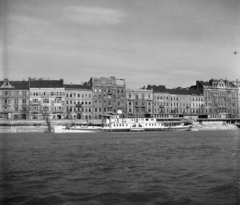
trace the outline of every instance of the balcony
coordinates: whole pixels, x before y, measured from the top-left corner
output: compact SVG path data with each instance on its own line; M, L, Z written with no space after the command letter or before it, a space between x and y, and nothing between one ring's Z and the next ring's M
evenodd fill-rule
M53 110L52 113L63 113L65 111L62 109L60 110ZM76 112L74 110L71 112Z
M30 101L30 106L42 105L41 104L41 102L34 102Z

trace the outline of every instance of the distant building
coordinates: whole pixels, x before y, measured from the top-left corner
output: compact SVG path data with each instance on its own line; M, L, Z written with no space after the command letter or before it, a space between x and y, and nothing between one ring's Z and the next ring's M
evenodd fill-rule
M227 80L219 79L212 79L206 82L200 81L196 81L196 85L197 89L198 90L202 91L204 96L205 106L207 110L208 118L232 118L239 117L239 92L238 81L237 84L236 84Z
M127 112L127 116L130 117L143 117L150 116L152 115L153 97L153 92L152 90L142 89L127 89L126 92L126 96Z
M192 89L180 88L178 89L167 89L169 93L169 112L171 116L184 116L201 117L206 115L206 110L204 104L204 99L203 94L201 91Z
M238 78L236 81L232 81L232 82L238 89L238 116L236 117L240 118L240 81L239 83Z
M118 109L122 111L123 116L126 116L126 89L125 80L123 79L117 79L116 77L112 76L113 77L108 77L92 78L87 82L83 84L91 86L93 93L93 100L92 98L93 106L93 118L96 119L102 119L102 116L114 113L117 113Z
M0 100L1 104L0 109L0 119L28 119L29 101L29 85L28 81L9 81L8 79L4 79L4 81L0 81Z
M148 85L147 88L148 90L152 90L153 94L153 103L152 110L153 108L153 113L152 113L154 117L163 118L168 118L169 116L169 107L168 109L169 103L169 93L166 88L165 86L161 85L158 86L154 85Z
M87 120L92 119L92 113L93 109L92 100L92 90L90 86L85 85L69 84L65 84L64 86L65 88L66 98L66 118L69 119L83 119Z
M55 80L33 79L29 78L30 101L29 107L30 105L29 114L31 119L44 119L48 118L53 119L61 119L65 118L65 90L63 82L63 79L57 80L56 80Z
M192 116L199 117L200 115L204 115L205 111L204 106L204 99L201 91L190 89L182 88L168 89L163 85L155 86L157 85L149 85L148 84L147 89L152 89L153 91L153 116L159 118L177 118L187 116Z

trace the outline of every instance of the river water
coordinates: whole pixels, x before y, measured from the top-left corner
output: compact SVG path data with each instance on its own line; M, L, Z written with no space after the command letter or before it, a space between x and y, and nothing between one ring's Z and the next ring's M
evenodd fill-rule
M146 205L195 205L240 205L240 130L235 131L163 132L121 133L105 133L59 134L30 133L26 134L1 134L0 139L0 204L35 205L55 204L72 205L78 204L95 205L129 204Z

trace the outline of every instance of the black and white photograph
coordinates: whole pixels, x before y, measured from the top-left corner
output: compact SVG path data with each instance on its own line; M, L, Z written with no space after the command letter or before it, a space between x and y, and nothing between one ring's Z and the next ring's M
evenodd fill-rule
M240 0L0 0L0 205L240 205Z

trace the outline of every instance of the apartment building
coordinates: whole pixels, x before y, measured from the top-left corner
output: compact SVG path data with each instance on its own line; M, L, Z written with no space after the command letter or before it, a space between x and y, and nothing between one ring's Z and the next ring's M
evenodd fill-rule
M152 113L153 99L153 92L152 90L142 89L126 89L126 98L127 116L130 117L143 117L150 116L154 113Z
M238 108L237 117L240 118L240 84L237 78L236 81L232 81L232 82L238 89Z
M0 100L1 104L0 109L0 119L28 119L29 99L29 86L28 81L9 81L8 79L4 79L4 81L0 81Z
M93 106L92 103L92 90L90 86L77 84L65 84L64 87L65 87L66 99L65 97L66 103L66 118L69 119L83 119L87 120L92 119Z
M29 89L30 93L29 102L29 114L31 119L44 119L48 118L53 119L61 119L65 118L65 90L63 82L63 79L57 80L55 80L33 79L29 78Z
M166 88L165 86L161 85L158 86L154 85L148 85L147 88L148 90L152 90L153 94L153 98L152 107L153 113L151 114L155 117L160 118L168 118L169 116L169 93Z
M202 81L196 81L196 89L202 91L204 96L205 106L207 110L207 117L210 118L234 118L239 117L239 89L238 85L235 85L234 83L227 80L219 79L212 79L206 82Z
M156 86L156 85L150 86L152 85L148 85L147 89L152 89L153 91L153 116L159 118L177 118L185 116L194 117L192 116L199 117L197 116L202 115L205 113L204 106L204 99L201 91L196 90L192 90L184 88L180 88L168 89L163 85Z
M179 116L179 117L184 116L200 117L201 116L206 115L206 111L204 105L204 98L202 92L198 90L194 90L183 88L177 88L173 89L167 89L169 93L169 113L170 117Z
M92 77L88 82L84 83L84 85L88 85L92 88L93 94L92 98L93 108L93 119L102 119L103 115L107 115L115 113L119 110L121 110L123 116L126 116L126 87L125 80L123 79L117 79L116 77L112 76L110 77L102 77L98 78Z

